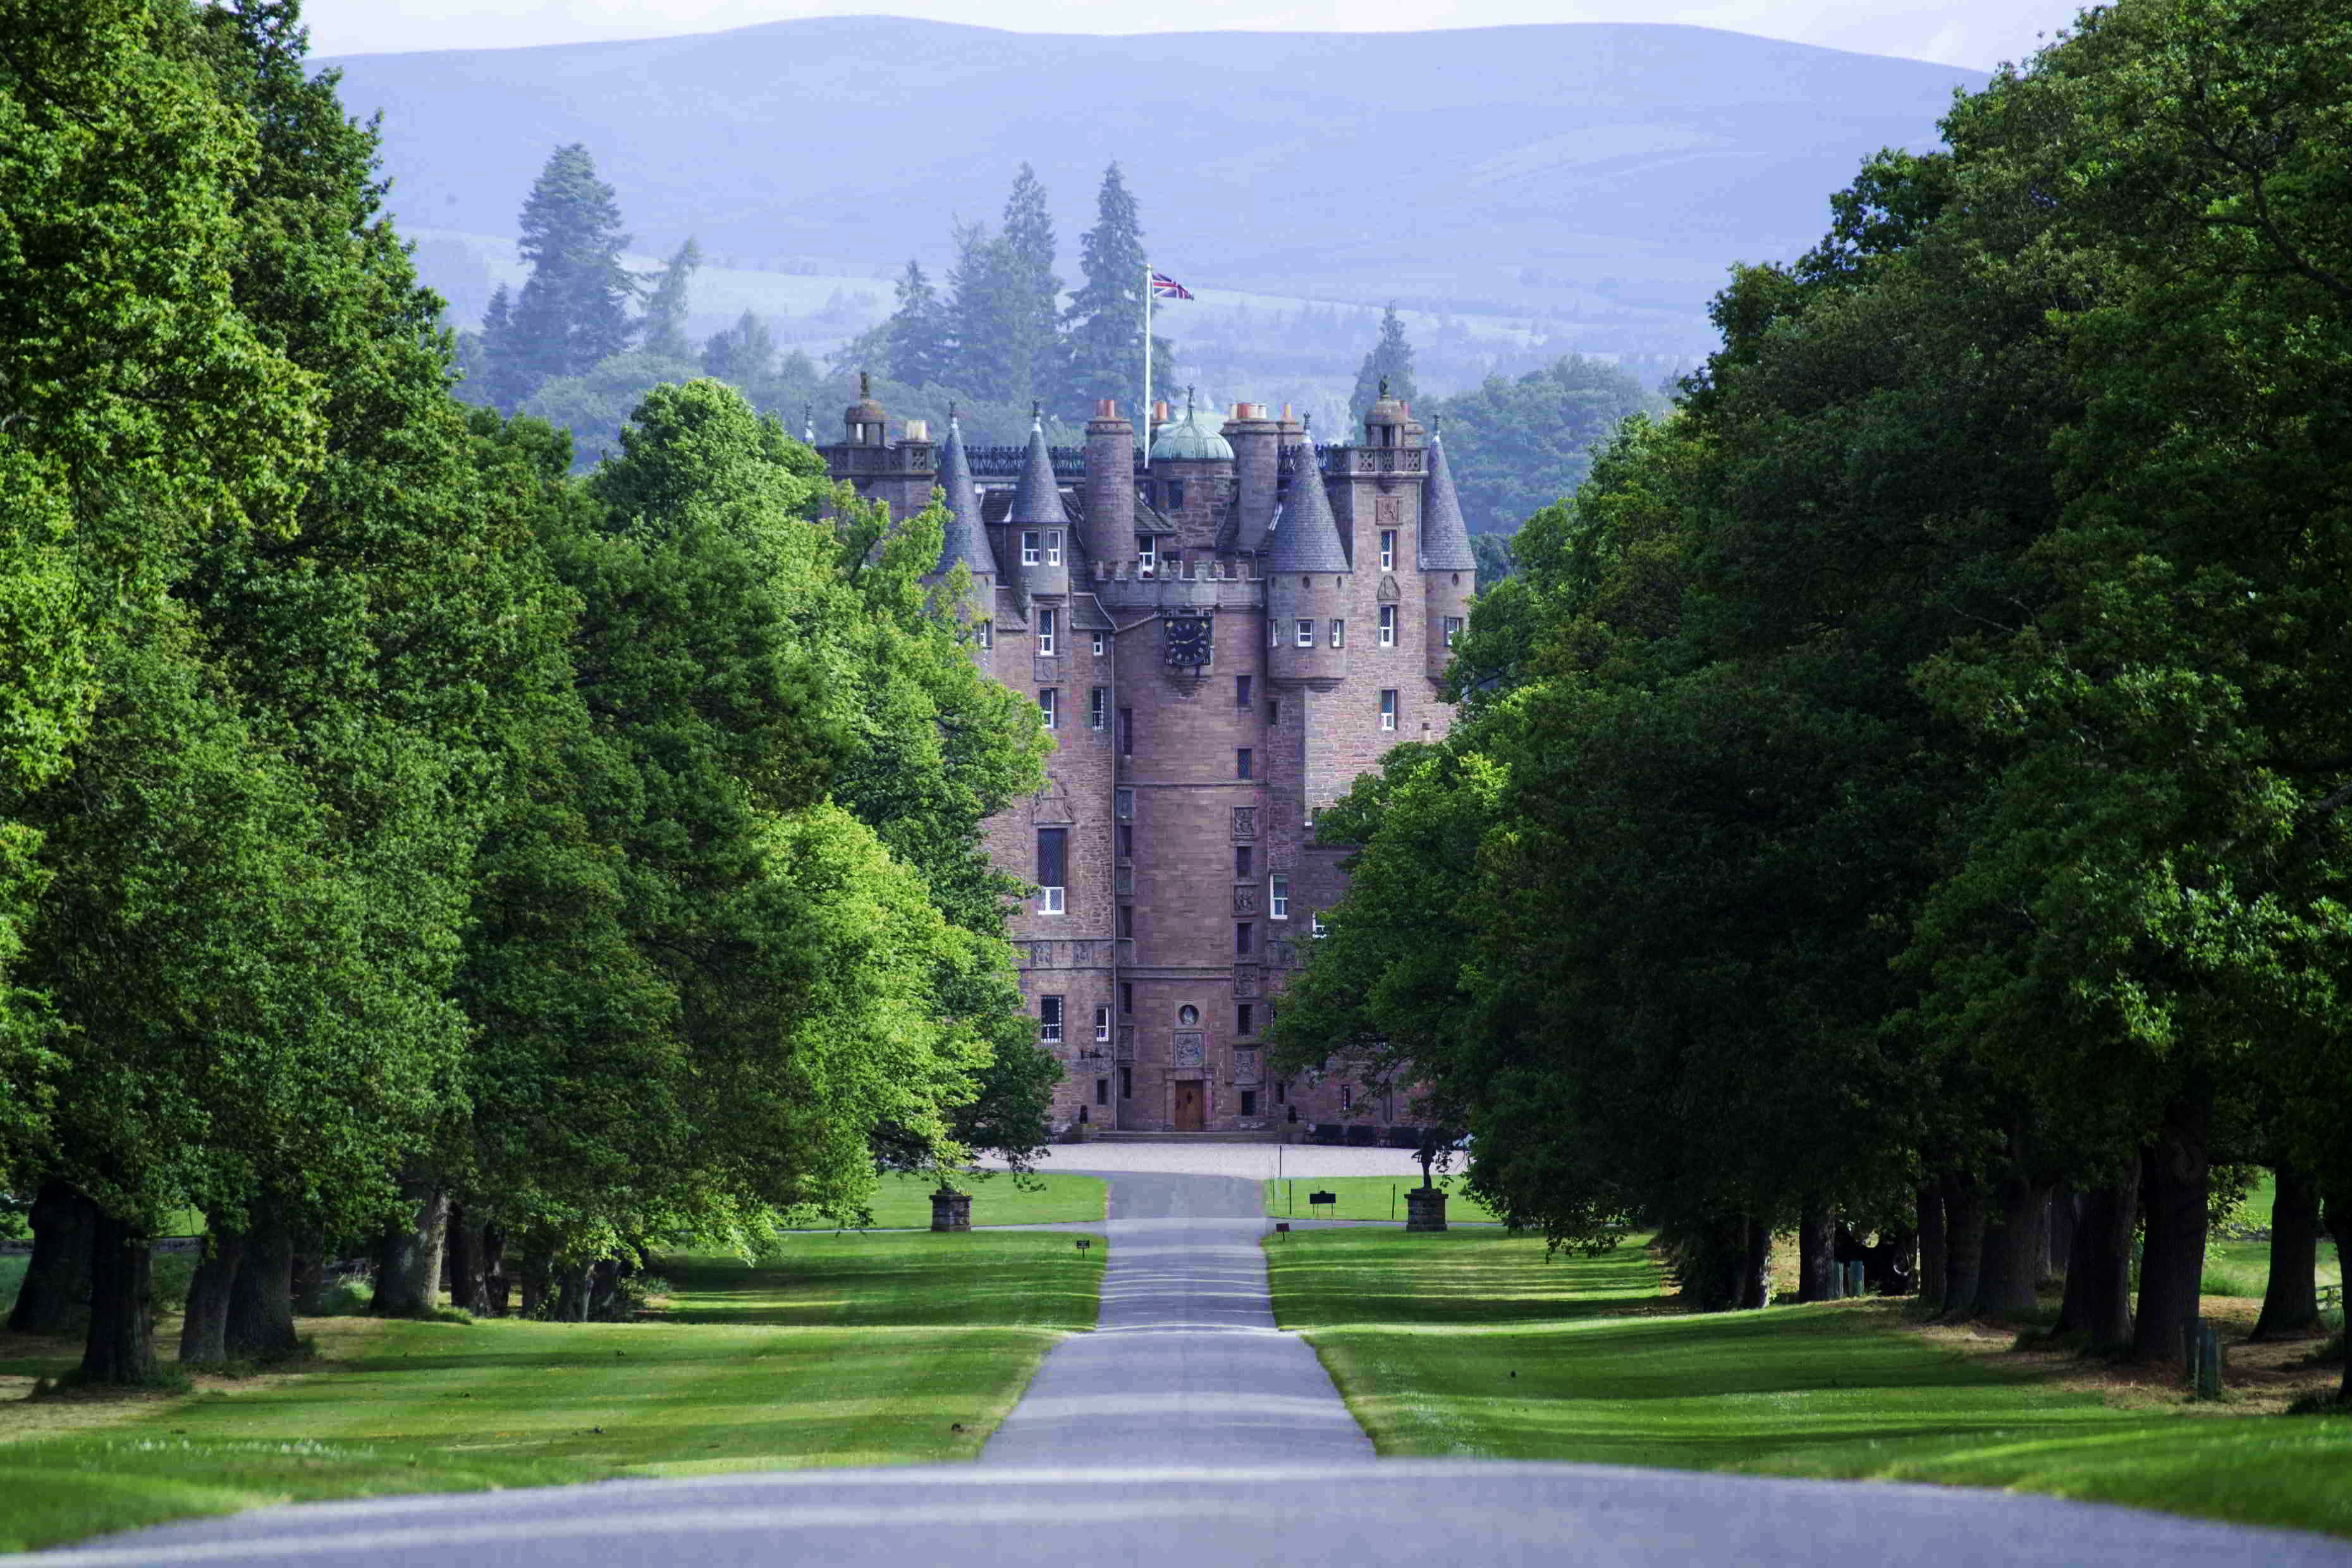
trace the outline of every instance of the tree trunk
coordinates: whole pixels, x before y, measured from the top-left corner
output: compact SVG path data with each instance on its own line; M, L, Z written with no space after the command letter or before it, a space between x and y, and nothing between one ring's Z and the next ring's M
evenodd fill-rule
M83 1383L122 1385L150 1383L156 1373L153 1332L151 1239L102 1210L97 1210L92 1226L90 1313L79 1375Z
M2061 1185L2053 1192L2049 1205L2041 1279L2046 1282L2063 1276L2070 1267L2074 1235L2079 1222L2081 1203L2080 1194L2071 1186Z
M2210 1195L2210 1170L2202 1107L2176 1103L2163 1128L2143 1152L2142 1200L2145 1212L2145 1238L2132 1355L2136 1361L2179 1365L2183 1360L2185 1326L2200 1310Z
M471 1311L478 1310L482 1279L479 1226L473 1222L462 1205L453 1202L449 1206L446 1233L444 1279L452 1307Z
M66 1183L44 1183L29 1210L35 1246L6 1325L11 1332L60 1336L83 1328L90 1300L92 1255L98 1210L89 1199Z
M605 1258L597 1261L592 1269L589 1285L589 1318L598 1321L618 1321L622 1316L620 1309L620 1284L629 1270L624 1259Z
M326 1310L329 1276L328 1237L316 1231L307 1231L296 1238L289 1292L294 1311L300 1316L319 1316Z
M225 1340L226 1353L233 1358L265 1363L285 1360L300 1350L293 1315L292 1281L294 1261L292 1235L276 1205L266 1202L255 1205L245 1256L230 1293Z
M520 1311L525 1318L537 1318L544 1315L551 1279L554 1269L552 1252L533 1247L527 1249L522 1258L520 1273Z
M2282 1162L2275 1169L2275 1194L2271 1229L2269 1275L2261 1313L2251 1338L2256 1341L2300 1336L2315 1328L2320 1322L2315 1278L2316 1247L2320 1226L2320 1201L2316 1182L2306 1173Z
M380 1250L378 1278L370 1312L377 1316L425 1317L438 1310L441 1264L448 1211L447 1194L436 1185L421 1179L403 1184L403 1194L415 1203L412 1224L385 1233Z
M1744 1220L1744 1251L1740 1266L1740 1289L1739 1307L1743 1310L1759 1310L1769 1305L1771 1298L1770 1253L1773 1237L1770 1226L1750 1217Z
M2032 1313L2039 1306L2036 1292L2044 1245L2042 1228L2050 1189L2013 1174L1996 1186L1997 1211L1988 1216L1974 1314L1990 1321L2014 1322Z
M2339 1260L2352 1265L2352 1181L2330 1187L2326 1196L2325 1224L2335 1243ZM2338 1402L2352 1405L2352 1338L2347 1338Z
M1948 1321L1965 1320L1974 1308L1978 1297L1986 1232L1986 1205L1984 1190L1976 1181L1947 1176L1942 1182L1946 1235L1945 1284L1940 1316Z
M479 1260L481 1285L477 1296L477 1311L491 1316L504 1317L510 1309L511 1276L507 1267L504 1232L496 1223L486 1223L479 1228L478 1253Z
M1799 1228L1799 1303L1835 1300L1843 1293L1838 1289L1836 1249L1836 1219L1827 1205L1809 1203L1801 1206Z
M241 1270L247 1246L245 1234L215 1228L206 1240L205 1254L191 1280L178 1352L180 1363L191 1365L216 1365L227 1359L226 1332L234 1285Z
M2130 1273L2132 1244L2137 1226L2137 1172L2136 1167L2122 1182L2092 1188L2082 1194L2070 1245L2064 1299L2056 1332L2079 1336L2088 1350L2102 1351L2130 1343L2132 1335Z
M1947 1243L1943 1195L1937 1185L1922 1185L1916 1194L1916 1231L1918 1250L1917 1289L1920 1301L1932 1311L1942 1311L1947 1280Z
M581 1322L588 1321L591 1263L565 1263L557 1272L560 1290L554 1317L560 1321Z

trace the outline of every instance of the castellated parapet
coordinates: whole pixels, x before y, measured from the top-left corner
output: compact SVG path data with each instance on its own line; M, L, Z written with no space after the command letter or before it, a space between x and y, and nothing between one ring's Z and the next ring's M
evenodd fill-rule
M1082 448L1048 448L1038 420L1023 448L971 451L954 420L939 446L863 396L845 412L845 440L820 447L832 475L908 516L942 490L949 515L939 571L967 570L972 657L995 679L1039 702L1057 740L1045 788L985 825L991 859L1037 891L1013 910L1008 927L1039 1041L1064 1067L1052 1113L1055 1130L1289 1131L1333 1121L1394 1127L1412 1113L1336 1078L1276 1079L1265 1067L1265 1031L1324 910L1343 892L1342 851L1313 843L1312 820L1398 742L1441 737L1453 717L1442 696L1448 642L1466 614L1476 569L1440 443L1393 397L1374 405L1360 443L1314 447L1302 424L1259 403L1158 415L1139 455L1134 427L1108 399L1095 405Z

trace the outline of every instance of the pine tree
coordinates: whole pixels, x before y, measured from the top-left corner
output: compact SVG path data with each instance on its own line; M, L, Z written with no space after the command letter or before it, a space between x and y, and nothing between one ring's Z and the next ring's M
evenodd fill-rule
M521 377L521 359L513 336L513 301L510 290L503 282L497 287L487 308L479 338L478 373L469 367L467 395L472 401L508 412L519 407L528 391Z
M1022 163L1004 209L1002 237L1011 274L1008 285L1015 339L1011 356L1016 367L1026 373L1014 395L1022 399L1040 395L1058 385L1063 346L1059 332L1061 280L1055 271L1057 247L1045 193L1030 164Z
M669 258L650 293L641 324L645 351L674 359L690 358L692 351L684 333L690 281L703 258L696 239L690 236Z
M1145 257L1135 200L1123 183L1118 164L1113 162L1106 171L1097 199L1097 224L1081 238L1081 267L1086 279L1064 317L1069 327L1066 373L1061 402L1083 409L1096 398L1138 398L1142 378L1141 331ZM1154 352L1160 364L1171 363L1171 347L1166 340L1155 337Z
M910 259L897 285L898 308L887 323L887 374L890 378L915 387L943 383L949 369L951 344L946 309L935 289L916 260Z
M632 310L640 284L621 263L627 242L613 188L596 178L593 159L583 144L572 143L554 150L520 212L519 252L532 269L493 353L493 381L513 399L499 405L509 410L551 378L579 374L626 347L637 326Z
M1380 340L1363 359L1350 401L1350 411L1359 424L1381 394L1381 384L1385 381L1389 395L1409 403L1417 396L1413 370L1413 350L1407 340L1393 300L1384 310Z
M954 335L949 384L988 401L1019 402L1031 396L1030 371L1022 307L1010 246L983 225L958 223L952 230L958 256L949 273L949 317Z

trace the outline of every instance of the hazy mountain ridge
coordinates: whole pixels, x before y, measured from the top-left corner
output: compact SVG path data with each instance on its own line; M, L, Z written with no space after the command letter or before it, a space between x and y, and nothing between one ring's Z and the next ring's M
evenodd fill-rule
M511 234L516 208L552 145L588 143L646 252L694 232L710 255L747 268L945 261L950 215L992 219L1018 162L1034 163L1054 199L1067 276L1104 163L1119 159L1138 194L1154 260L1195 287L1342 300L1451 301L1458 310L1560 321L1623 311L1664 346L1706 331L1698 312L1731 260L1784 258L1819 236L1828 195L1879 145L1927 143L1954 88L1980 86L1983 73L1684 26L1582 24L1402 34L1202 33L1118 37L1027 34L880 17L810 19L662 40L352 57L337 61L352 113L383 110L393 207L409 226Z

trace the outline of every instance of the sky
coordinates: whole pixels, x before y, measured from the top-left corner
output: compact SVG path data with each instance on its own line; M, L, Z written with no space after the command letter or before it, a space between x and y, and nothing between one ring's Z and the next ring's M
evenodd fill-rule
M807 16L881 13L1035 32L1122 34L1179 30L1393 31L1559 22L1678 22L1866 53L1890 55L1983 69L2030 55L2041 37L2068 25L2077 7L2072 0L1468 0L1451 5L1393 0L1185 0L1174 7L1110 0L1000 0L989 6L920 0L309 0L304 10L314 55L483 47L675 36Z

